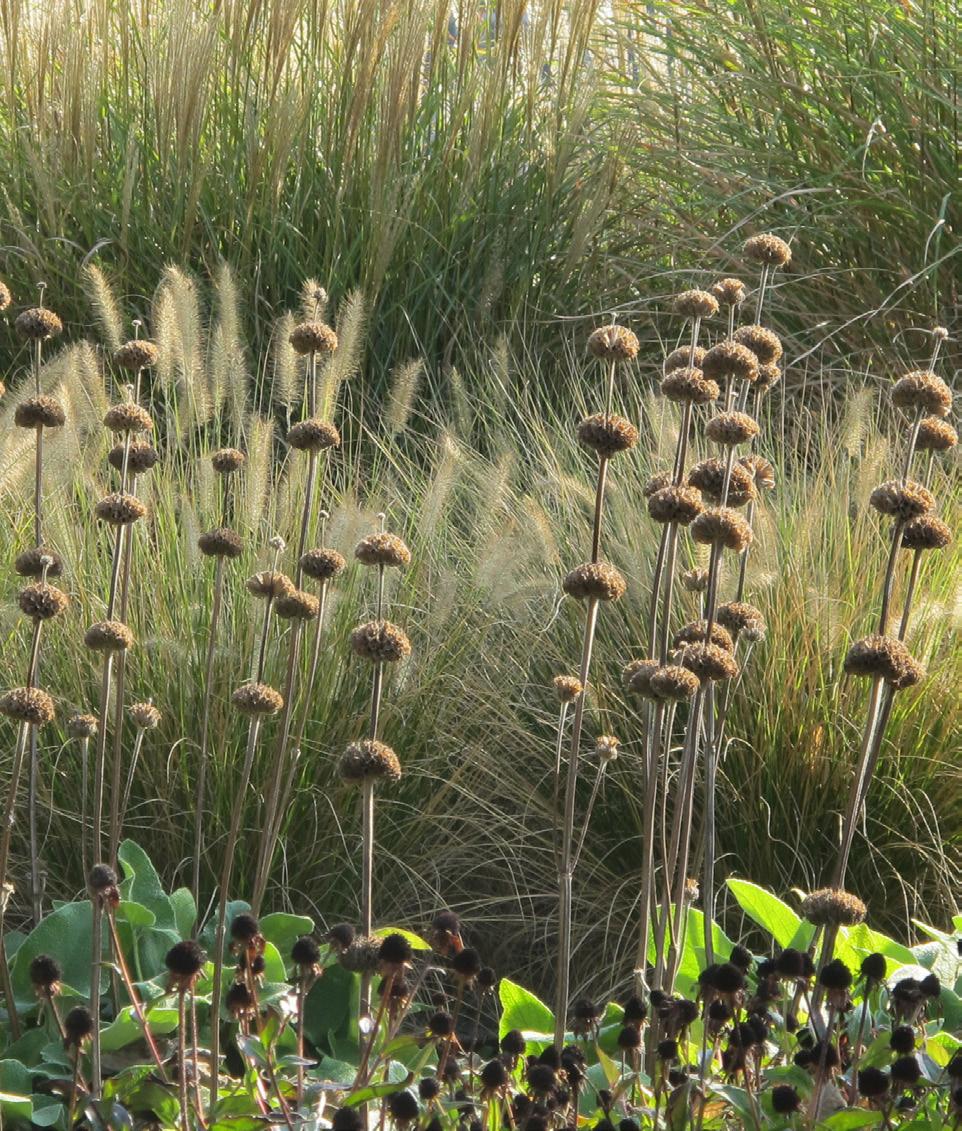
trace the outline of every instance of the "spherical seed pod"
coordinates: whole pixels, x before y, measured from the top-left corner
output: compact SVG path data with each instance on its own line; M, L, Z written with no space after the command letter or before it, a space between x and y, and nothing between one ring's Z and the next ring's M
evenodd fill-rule
M56 996L63 974L61 964L54 958L45 954L38 954L30 961L28 972L31 983L38 995L45 998Z
M755 486L760 490L772 490L775 486L775 473L772 464L762 456L753 453L739 458L736 462L737 465L743 467L753 478Z
M327 548L315 548L304 553L301 557L299 563L301 569L306 576L318 581L330 581L337 577L346 567L346 559L335 550Z
M162 718L161 712L150 702L139 702L131 705L129 709L130 716L136 727L142 730L149 730L158 728Z
M228 1012L235 1018L239 1018L252 1015L255 1005L255 1000L248 986L243 982L234 981L229 988L225 996L225 1006Z
M743 246L743 252L748 259L761 264L777 268L787 266L791 260L791 248L785 241L771 233L763 233L749 238Z
M715 613L718 623L722 625L734 635L745 633L763 634L765 630L765 620L761 611L751 604L733 601L720 605Z
M893 517L903 522L927 513L935 507L934 496L921 484L910 480L903 484L899 481L893 480L881 484L872 491L869 501L873 508L884 515Z
M43 577L46 565L46 577L51 578L61 577L63 570L63 561L59 554L48 547L41 546L31 548L21 552L15 559L14 569L17 574L24 577Z
M400 661L411 654L411 644L405 632L398 626L386 620L374 620L361 625L352 631L350 641L352 650L356 655L373 663L392 663Z
M757 357L750 349L734 341L726 340L712 347L707 351L702 363L702 368L705 378L716 382L733 381L743 381L753 382L757 379L759 364Z
M284 704L283 696L273 688L262 682L250 682L239 687L232 693L231 702L240 713L250 716L264 716L276 714L283 708Z
M674 701L684 701L692 698L700 687L700 680L694 671L677 664L661 665L651 676L649 683L653 696L659 699Z
M254 574L246 580L245 586L250 594L258 598L267 599L276 599L294 592L295 587L291 579L284 573L272 570L265 570Z
M710 458L699 462L692 467L688 476L688 484L700 491L705 500L716 505L721 503L726 477L726 463L720 459ZM742 506L758 498L753 474L737 461L732 464L728 478L728 488L725 505L736 508Z
M349 745L342 754L339 764L339 773L342 780L350 784L360 785L368 781L384 781L395 782L399 780L402 772L399 760L393 749L385 743L375 740L360 740Z
M639 341L635 334L625 327L614 324L596 328L588 337L586 346L589 353L600 360L610 362L626 362L635 358L639 350Z
M18 604L23 614L35 621L49 620L63 614L67 609L69 602L66 594L54 586L41 582L26 586L18 595Z
M64 1016L64 1042L67 1047L78 1048L91 1037L94 1031L95 1023L90 1010L84 1006L75 1006Z
M924 679L926 672L924 666L910 656L898 673L886 681L893 690L902 690L916 685Z
M339 951L348 948L355 940L357 933L353 925L349 923L340 923L333 925L328 933L327 939L334 949Z
M16 426L24 428L35 428L39 427L56 428L63 426L66 419L65 409L53 396L41 395L26 399L16 406L14 417L14 422Z
M103 418L103 424L107 429L116 433L141 433L153 430L153 420L149 412L141 406L131 401L126 401L110 407Z
M108 893L117 886L117 874L112 867L103 863L92 865L87 877L87 886L89 891L96 894L103 894Z
M201 534L198 538L198 547L204 556L215 557L222 557L232 559L239 557L243 551L243 541L237 533L226 527L220 527Z
M867 981L879 983L885 979L887 972L887 958L879 952L873 952L863 959L860 969L860 975Z
M639 437L638 429L625 418L616 414L599 413L582 420L577 427L577 439L581 445L595 452L602 458L608 459L619 453L630 450L637 444Z
M693 568L682 573L680 578L683 587L687 592L700 593L707 591L710 579L708 571L705 569Z
M911 655L903 642L893 637L875 634L856 642L850 647L844 662L844 671L848 674L859 676L880 677L897 690L918 683L925 673Z
M706 436L712 441L727 446L733 446L747 442L757 436L760 430L759 426L756 420L747 414L735 411L722 412L709 420L706 426Z
M596 738L595 753L601 762L606 764L616 759L618 755L618 749L620 745L620 740L616 737L612 735L601 735Z
M63 325L59 316L51 310L40 306L35 306L22 311L15 319L15 329L20 336L30 341L41 341L50 339L59 335L63 330Z
M927 416L920 421L916 442L916 448L921 451L945 452L958 444L958 433L949 423L936 416Z
M751 544L753 536L751 527L739 513L730 507L714 507L702 512L691 524L691 535L695 542L710 545L716 545L740 554Z
M674 640L675 649L688 645L705 642L708 627L707 620L697 620L685 625L675 633ZM710 642L731 652L734 648L734 642L728 630L719 623L713 622L710 635Z
M54 702L50 696L39 688L28 687L26 688L14 688L0 695L0 714L19 722L39 727L48 724L55 716Z
M375 936L364 936L356 939L347 947L340 951L338 955L338 962L346 970L357 973L376 973L379 965L378 957L382 940Z
M860 1095L865 1099L876 1100L888 1094L890 1087L890 1080L888 1075L883 1069L872 1066L857 1070L857 1088Z
M573 703L584 690L582 683L576 677L567 675L559 675L554 677L552 682L559 703L566 704Z
M153 367L157 362L159 355L158 347L153 341L146 339L134 339L126 342L115 351L113 357L114 364L119 368L134 373Z
M780 339L774 332L767 328L757 324L740 326L735 332L734 337L735 342L748 348L756 357L760 366L771 365L779 361L783 353L783 347Z
M782 370L775 364L763 364L759 366L758 375L753 385L756 392L765 392L771 390L774 386L778 384L782 376Z
M661 523L674 523L686 526L693 522L703 509L699 493L694 487L678 486L670 486L657 491L649 497L647 504L649 515L655 521Z
M901 1088L914 1087L922 1077L922 1071L916 1056L911 1055L897 1058L890 1067L890 1074L892 1082Z
M318 452L331 448L339 447L341 443L340 433L332 424L316 419L310 419L294 424L287 434L287 442L293 449L311 452Z
M101 521L114 526L122 526L131 525L144 517L147 513L147 509L144 503L134 495L124 492L114 492L101 499L96 505L94 509L95 516Z
M802 1102L799 1094L795 1087L787 1084L776 1084L771 1091L771 1096L773 1111L779 1115L789 1115L800 1110Z
M802 917L816 926L853 926L864 921L867 911L865 904L856 896L841 889L833 888L823 888L810 893L803 901L800 909Z
M745 284L739 279L728 277L715 282L711 288L711 292L720 305L731 307L738 306L744 301L746 294Z
M891 394L893 405L914 412L921 411L939 417L946 417L952 408L952 391L944 380L932 371L915 370L906 374L895 382Z
M687 318L709 318L718 313L719 305L718 301L712 293L697 289L692 289L679 293L673 303L675 312Z
M134 475L140 475L152 469L160 459L160 455L156 448L146 442L133 442L125 449L125 444L116 444L107 455L109 465L119 471L123 470L125 458L128 472Z
M403 568L409 565L411 560L411 553L404 541L396 535L385 532L379 532L368 536L360 540L355 547L354 553L355 559L365 565Z
M663 376L677 369L691 367L700 369L702 361L707 350L697 345L693 352L690 346L676 348L666 356L663 362Z
M188 991L194 986L202 971L206 958L205 952L195 940L189 939L174 944L165 955L165 965L168 971L170 988L182 993Z
M248 912L238 912L230 922L230 937L236 943L242 943L245 947L251 944L257 944L258 938L262 944L263 939L261 935L259 922L256 916Z
M278 616L285 619L309 620L318 616L320 607L318 598L302 590L296 590L276 598L275 610Z
M660 387L663 394L667 399L676 403L706 404L715 400L720 394L720 389L717 383L708 377L701 368L684 367L670 371L662 380Z
M655 492L672 485L672 476L667 472L658 472L648 478L642 488L643 497L648 500Z
M902 547L911 550L920 550L943 549L952 542L952 533L950 527L942 520L931 514L926 514L910 520L903 528L901 542Z
M684 647L677 655L677 663L695 674L702 681L711 681L730 680L738 675L740 668L729 651L714 644L699 643Z
M84 636L84 644L90 650L106 654L126 651L134 645L134 638L133 634L127 625L117 620L108 620L95 623L88 628Z
M12 295L7 285L2 281L0 281L0 312L2 312L9 308L12 301Z
M638 659L627 664L622 671L621 681L625 689L645 697L654 698L650 690L650 677L659 667L658 661L648 659Z
M217 450L210 456L213 469L218 475L229 475L239 471L246 461L246 455L238 449L229 447Z
M313 320L300 323L294 327L289 336L289 341L295 352L301 355L305 355L313 353L331 353L336 350L338 343L337 334L331 327L320 321Z
M315 970L319 964L320 956L320 948L316 940L308 935L297 937L291 948L291 958L294 964L304 971Z
M68 737L76 739L89 739L95 737L98 731L98 721L95 715L78 713L70 717L66 724L66 730Z
M894 1052L905 1056L915 1050L916 1045L915 1030L910 1026L903 1025L894 1027L890 1034L889 1045Z
M575 599L595 599L601 601L616 601L624 595L627 585L623 576L615 567L605 562L593 562L580 565L568 573L563 580L562 587L565 593Z

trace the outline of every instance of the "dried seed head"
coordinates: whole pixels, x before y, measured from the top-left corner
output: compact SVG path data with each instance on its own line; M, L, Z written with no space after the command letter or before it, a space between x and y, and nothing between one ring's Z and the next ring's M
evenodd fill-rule
M606 764L616 759L618 755L618 749L620 742L617 737L610 735L601 735L596 738L595 753L599 758L601 762Z
M782 376L782 370L775 364L763 364L759 366L758 375L754 383L755 392L768 391L778 384Z
M678 294L674 301L674 311L686 318L709 318L717 314L719 307L718 301L712 293L697 289L691 289Z
M273 688L263 682L251 682L242 685L234 691L231 697L231 702L240 713L250 716L269 715L275 714L283 708L284 704L283 696Z
M310 419L294 424L287 434L287 442L293 449L311 452L317 452L330 448L339 447L341 443L340 433L332 424L316 419Z
M687 645L705 642L708 629L708 624L705 619L688 623L676 632L674 639L675 648L683 647ZM710 642L729 651L734 651L734 642L731 635L725 627L719 623L713 622L711 627Z
M552 681L559 703L573 703L583 691L583 685L576 677L567 675L557 675Z
M411 644L406 634L400 627L386 620L374 620L361 625L352 631L350 641L352 650L356 655L373 663L392 663L400 661L411 654Z
M135 373L154 366L158 359L159 353L157 345L152 341L145 339L135 339L126 342L115 351L113 357L114 364L120 368Z
M892 389L892 401L895 406L915 412L922 411L940 417L948 416L952 405L952 393L945 381L936 374L930 371L917 370L908 373L896 381Z
M90 1010L84 1006L76 1006L69 1011L64 1018L64 1043L66 1047L78 1048L91 1037L94 1031L95 1023Z
M295 589L293 582L287 575L281 572L272 570L265 570L254 574L246 580L245 585L249 593L256 597L266 599L275 599L292 593Z
M736 411L727 411L717 415L706 424L706 434L709 439L717 443L727 446L733 446L747 442L757 436L760 430L757 421L747 414Z
M46 954L39 954L32 959L29 966L29 976L31 983L40 996L47 997L54 996L59 990L59 984L62 978L62 967L56 959Z
M317 967L320 959L320 948L316 940L308 935L297 937L291 948L291 960L302 970L311 970Z
M41 546L31 548L21 552L15 559L14 568L17 574L24 577L44 577L44 568L46 564L46 576L50 578L60 577L63 572L63 561L59 554L48 547ZM45 563L46 558L50 564Z
M752 475L756 487L760 489L771 490L775 488L775 473L772 464L762 456L755 454L749 454L738 459L737 463Z
M672 476L667 472L658 472L648 478L643 486L642 491L644 498L648 499L656 492L672 484Z
M677 369L691 366L696 368L700 367L706 351L704 347L695 347L693 354L690 346L686 347L680 347L670 352L665 358L663 364L663 376Z
M35 428L39 427L56 428L64 425L66 416L63 406L53 397L45 395L29 397L16 406L14 417L14 422L18 427L27 428Z
M729 602L718 607L716 614L718 622L736 636L742 633L752 634L756 639L765 633L765 620L760 610L750 604L742 602Z
M212 557L237 558L243 553L243 541L237 533L226 527L220 527L201 534L198 538L198 547L203 555Z
M802 917L816 926L853 926L864 921L867 911L865 904L855 896L841 889L825 888L811 893L803 901L800 909Z
M877 486L870 495L870 504L881 514L893 517L900 521L907 521L931 511L935 505L934 497L922 484L909 480L904 484L894 479Z
M346 562L343 556L335 550L326 548L315 548L304 553L300 559L299 565L305 575L317 581L328 581L337 577L346 568Z
M911 520L903 527L901 544L905 549L918 550L943 549L952 541L952 532L948 525L934 515L926 514Z
M693 466L688 476L688 484L698 489L707 502L720 505L726 477L726 463L716 458L711 458L699 462ZM728 490L725 505L738 508L757 498L754 476L737 461L732 465L728 481Z
M947 451L958 444L958 433L949 423L936 416L926 416L920 423L916 443L916 448L921 451Z
M740 553L751 544L753 535L750 525L738 512L729 507L714 507L702 512L691 524L691 536L695 541L703 544L714 545Z
M738 306L743 302L746 295L746 289L743 281L729 277L720 280L711 286L711 292L721 306Z
M248 986L243 982L234 981L229 988L225 996L225 1006L231 1015L237 1018L249 1015L254 1011L255 1000Z
M132 475L140 475L153 468L159 460L160 456L156 448L147 442L131 442L125 451L125 445L121 443L114 446L108 454L108 463L118 471L122 472L126 453L127 469Z
M615 414L599 413L582 420L577 429L577 439L582 446L594 451L602 458L610 458L619 453L629 450L635 446L639 438L638 429L625 418Z
M378 971L381 939L375 936L361 936L353 940L350 944L339 951L338 956L338 962L346 970L356 973L374 973Z
M747 258L758 263L778 268L789 265L791 258L791 249L785 241L771 233L763 233L750 238L744 243L743 252Z
M150 702L141 702L130 705L129 712L136 727L143 730L156 729L162 720L161 712Z
M680 665L670 664L659 667L650 677L651 692L655 698L674 701L682 701L692 698L700 686L700 680L694 671Z
M660 523L675 523L688 526L703 511L700 494L695 488L684 486L670 486L657 491L648 498L648 511L651 518Z
M735 332L734 337L735 342L748 348L756 357L760 366L771 365L779 361L783 353L783 347L780 339L774 332L767 328L757 324L740 326Z
M624 577L615 567L605 562L593 562L580 565L568 573L563 580L562 587L566 594L576 599L596 599L600 601L614 601L622 598L627 586Z
M587 339L587 350L593 356L607 362L628 362L637 356L639 349L639 341L633 332L620 325L607 325L594 330Z
M143 518L147 514L147 509L144 503L134 495L123 492L114 492L106 496L97 503L94 509L94 513L98 519L110 525L119 526L130 525Z
M399 780L402 772L398 757L392 748L383 742L367 739L352 743L344 750L339 763L339 773L342 780L348 783L358 785L368 781L382 781L395 782Z
M54 586L41 582L26 586L18 595L19 607L26 616L36 621L48 620L63 614L69 604L67 595Z
M114 869L106 864L100 863L92 866L87 876L87 885L90 892L97 893L106 893L117 886L117 875Z
M739 667L729 651L714 644L701 643L687 646L680 650L676 657L678 664L692 672L702 681L730 680L738 675Z
M379 532L366 537L357 543L354 552L355 558L363 564L371 566L406 567L411 562L411 553L404 541L396 535L385 532Z
M289 341L295 352L302 355L314 353L331 353L336 350L338 343L337 335L331 327L320 321L305 321L295 326L289 337Z
M319 600L313 595L302 590L294 590L277 598L275 606L276 613L280 618L307 620L315 618L319 615Z
M759 363L755 354L745 346L733 341L728 340L719 343L708 350L703 360L702 367L705 377L715 382L734 381L746 381L753 382L757 379Z
M715 381L708 378L702 368L686 367L672 370L662 379L660 387L663 394L668 400L678 403L708 404L720 395L720 389Z
M710 579L707 569L692 568L682 573L681 578L682 585L685 590L691 592L699 593L707 591Z
M240 912L232 918L230 925L230 935L232 940L246 944L255 943L261 934L258 919L252 914L248 912ZM263 942L263 936L260 941Z
M53 699L45 692L38 688L29 688L14 688L0 695L0 714L19 722L26 723L39 727L52 721L55 715Z
M125 401L110 407L105 414L103 421L104 426L110 431L118 433L141 433L153 430L153 421L149 412L138 404L132 401Z
M229 447L217 450L211 456L211 462L214 472L220 475L227 475L237 472L247 460L244 453L238 449Z
M206 960L206 954L197 942L193 940L184 940L173 945L165 955L165 965L179 986L186 982L188 986L200 974Z
M89 627L84 636L84 643L86 647L93 651L104 653L114 653L126 651L135 643L133 634L127 625L117 620L107 620L95 623Z
M55 312L41 306L35 306L27 309L20 313L15 320L15 330L23 337L29 340L38 341L46 340L58 336L63 330L63 325L61 319Z
M0 281L0 312L5 311L10 305L12 301L12 295L7 285L2 281Z
M657 661L648 659L639 659L630 662L624 667L621 677L621 681L625 689L644 697L653 698L654 696L650 689L650 679L653 673L658 669L659 665Z
M90 714L83 714L79 713L71 716L66 723L66 732L70 738L79 739L88 739L96 736L98 729L98 721L96 717Z
M905 645L897 638L875 634L858 641L851 646L844 661L845 673L858 676L880 677L897 691L918 683L924 676L924 670L911 655Z

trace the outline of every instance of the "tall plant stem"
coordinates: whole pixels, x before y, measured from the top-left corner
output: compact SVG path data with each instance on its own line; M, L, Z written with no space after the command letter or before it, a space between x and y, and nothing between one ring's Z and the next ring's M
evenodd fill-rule
M872 679L867 715L858 762L849 797L849 801L843 821L841 843L833 874L832 887L843 888L855 830L867 780L870 765L878 731L883 697L883 679L877 676Z
M123 652L117 657L112 766L109 855L111 864L115 865L122 829L123 816L122 795L124 697L125 696L127 653ZM128 616L134 540L132 528L124 539L121 579L118 596L120 621L126 622ZM129 451L130 438L128 433L125 439L125 451ZM122 485L126 487L126 471L122 478ZM135 479L129 489L135 494Z
M647 988L646 975L648 960L648 938L651 927L651 917L654 888L654 858L658 781L662 754L661 739L665 705L663 701L649 702L650 718L649 734L651 741L645 769L645 792L643 813L645 824L642 859L639 933L634 972L636 986L639 992Z
M702 892L705 956L706 965L714 962L713 936L714 914L716 894L715 889L716 817L715 797L717 777L718 751L714 729L715 687L711 684L707 690L707 716L711 730L704 751L704 790Z
M103 947L103 910L100 895L92 892L90 898L92 913L90 998L89 1007L93 1023L91 1039L91 1094L94 1099L99 1099L101 1095L102 1079L100 1030L100 990Z
M37 728L31 725L29 741L28 812L28 822L31 860L30 860L32 920L34 926L38 925L42 917L43 893L38 824L39 757Z
M14 1039L19 1039L21 1029L10 977L5 945L4 926L5 915L10 893L7 882L7 872L12 835L15 819L16 801L25 753L29 742L29 732L34 728L25 722L20 724L13 754L10 779L4 811L2 832L0 832L0 970L11 1032Z
M185 990L182 986L178 992L178 1097L179 1101L182 1131L190 1131L188 1090L187 1051L187 1021L186 998Z
M361 912L362 928L365 936L369 937L373 931L373 880L375 803L374 794L374 782L366 778L361 787L361 809L362 831L361 858ZM367 1017L370 1012L371 982L370 974L364 973L362 977L360 1001L360 1017Z
M104 909L115 960L134 1012L152 1056L162 1079L167 1080L165 1068L151 1031L142 1005L124 956L113 910L108 906Z

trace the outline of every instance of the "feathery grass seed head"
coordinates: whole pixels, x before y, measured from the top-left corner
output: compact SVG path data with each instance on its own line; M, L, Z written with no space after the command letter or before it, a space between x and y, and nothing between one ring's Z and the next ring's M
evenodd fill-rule
M95 623L88 628L84 636L84 644L89 650L107 654L123 652L131 648L135 643L133 634L127 625L117 620L108 620Z
M18 604L24 615L36 621L48 620L63 614L69 605L67 595L58 588L43 582L39 582L24 587L18 595Z
M109 430L116 433L140 433L152 431L154 426L152 417L146 409L132 401L126 401L109 407L103 418L103 424Z
M9 690L0 696L0 713L16 721L37 726L42 726L52 721L55 715L53 699L43 690L33 687L24 687Z
M132 339L123 344L113 353L113 362L118 368L135 373L155 365L159 356L158 346L153 342L147 339Z
M402 772L400 762L394 750L383 742L368 739L350 743L342 755L339 764L339 774L342 780L350 784L360 785L367 781L382 781L395 782L399 780Z
M15 329L20 336L31 341L42 341L58 336L63 330L63 324L59 316L51 310L40 306L35 306L22 311L15 319Z
M131 525L144 517L147 513L147 509L144 503L134 495L124 492L114 492L105 496L96 504L94 511L97 518L109 525L118 526L124 526Z
M591 562L580 565L568 573L563 580L562 587L565 593L575 599L596 599L600 601L616 601L624 595L627 584L622 574L611 564L604 562Z
M198 547L204 556L213 557L236 558L243 553L243 542L240 536L228 527L219 527L201 534L198 538Z
M716 381L710 378L701 367L684 366L670 371L665 375L660 384L661 391L668 400L678 403L708 404L720 396L720 389Z
M635 446L639 438L638 429L627 419L616 414L598 413L581 421L577 428L577 439L582 446L594 451L601 457L608 459Z
M753 536L751 526L737 511L728 507L713 507L702 512L691 524L691 535L695 542L710 545L717 545L740 554L751 544Z
M350 638L351 648L356 655L373 663L395 663L410 655L412 649L408 637L400 627L386 620L374 620L361 625L353 630Z
M39 427L56 428L63 426L66 420L66 416L64 408L56 398L48 395L38 395L26 399L16 406L14 414L14 422L16 426L23 428L35 428Z
M636 357L639 350L639 341L635 334L624 326L613 324L597 328L589 336L586 344L589 354L601 360L611 362L626 362Z
M771 233L763 233L749 238L743 246L743 253L748 259L761 264L777 268L787 266L791 260L791 248L785 241Z
M872 491L870 497L870 504L881 514L893 517L900 521L907 521L932 510L935 505L934 497L923 485L910 480L903 484L897 479L880 484Z
M283 696L273 688L263 682L250 682L239 687L232 693L231 702L240 713L249 716L273 715L280 711L284 704Z
M338 343L337 333L324 322L312 320L297 324L290 333L289 340L290 344L296 353L303 355L314 353L331 353L336 350Z
M695 488L680 485L665 487L655 492L648 499L647 506L650 517L657 522L665 524L674 523L687 526L694 521L703 510L700 493Z
M687 318L709 318L717 314L719 307L719 302L713 294L707 291L696 289L692 289L680 293L675 297L673 305L676 313Z

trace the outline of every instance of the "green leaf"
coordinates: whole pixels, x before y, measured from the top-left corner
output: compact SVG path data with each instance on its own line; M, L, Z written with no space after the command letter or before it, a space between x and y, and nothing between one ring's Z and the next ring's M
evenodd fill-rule
M20 946L12 963L11 976L15 999L21 1012L36 1009L37 1001L29 976L29 964L39 954L49 954L60 962L63 972L63 981L82 997L88 996L90 989L90 964L92 921L91 905L87 900L65 904L44 918ZM101 969L101 988L106 987L108 978L107 970ZM105 953L107 932L105 927L104 932Z
M398 934L405 938L414 950L427 951L431 949L429 944L417 934L405 929L397 927L384 927L373 931L376 937L383 938L393 934Z
M176 930L183 940L189 938L197 918L197 910L193 895L187 887L181 887L172 892L169 899L174 914Z
M852 1129L878 1125L883 1121L882 1113L877 1111L847 1109L835 1113L818 1124L819 1128L834 1131L848 1131Z
M728 887L748 917L770 934L782 948L790 945L802 921L798 915L786 904L764 888L744 880L730 878L727 882Z
M32 1074L28 1068L17 1060L5 1059L0 1061L0 1119L3 1123L16 1121L31 1122L32 1114Z
M847 929L846 934L847 941L855 950L866 953L880 953L902 964L915 962L914 956L909 948L881 933L872 929L867 924L863 923Z
M311 989L305 1003L305 1031L315 1048L339 1055L330 1040L330 1034L338 1041L344 1041L355 1049L357 1044L357 1013L360 991L360 979L358 975L345 970L338 965L327 970Z
M159 876L146 853L133 840L124 840L118 850L118 859L123 868L125 877L120 886L122 898L134 901L150 909L156 917L156 926L176 932L176 923L171 901L164 891Z
M273 943L268 941L265 945L263 956L265 964L263 975L266 982L285 983L287 976L285 964L277 948Z
M314 929L314 922L308 917L279 912L264 916L260 921L260 929L264 937L276 947L285 962L289 959L291 948L294 942L298 937L311 934Z
M535 1040L546 1037L550 1038L553 1033L555 1020L552 1011L539 999L523 987L507 978L502 978L499 985L499 995L502 1006L499 1037L511 1030L518 1029L525 1034L532 1033Z
M101 1032L101 1047L103 1051L116 1051L143 1037L143 1032L140 1023L137 1019L132 1007L125 1007L109 1025ZM176 1028L178 1020L178 1013L177 1009L161 1008L154 1008L147 1013L147 1023L152 1033L165 1036Z
M123 900L118 907L116 912L118 920L127 923L133 928L152 928L156 922L156 915L144 905L128 900Z
M34 1094L31 1098L33 1107L31 1121L34 1127L50 1127L56 1125L65 1115L65 1106L55 1097Z
M320 1059L314 1074L326 1081L345 1086L351 1086L357 1074L357 1066L344 1061L325 1056Z

